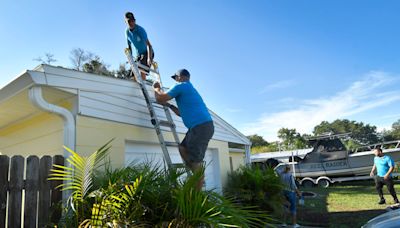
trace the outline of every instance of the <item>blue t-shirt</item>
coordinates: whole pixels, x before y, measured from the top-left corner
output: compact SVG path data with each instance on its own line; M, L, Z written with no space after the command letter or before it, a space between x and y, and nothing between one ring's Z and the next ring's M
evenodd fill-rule
M140 26L136 24L134 29L131 31L128 27L126 30L126 36L128 44L128 45L131 44L132 52L132 56L135 58L142 54L146 53L147 51L147 34L145 30Z
M390 156L385 155L381 157L375 156L374 161L374 163L376 167L377 171L377 175L383 178L388 171L390 167L394 167L395 165L394 161L392 160ZM391 174L390 175L391 177Z
M212 121L211 115L210 115L206 106L203 100L197 91L189 81L184 82L179 82L167 91L167 93L170 97L175 98L180 114L185 125L189 129L206 122Z
M288 172L287 173L283 172L282 171L279 175L279 176L281 179L281 181L284 185L284 190L291 191L295 191L297 188L294 178L292 174Z

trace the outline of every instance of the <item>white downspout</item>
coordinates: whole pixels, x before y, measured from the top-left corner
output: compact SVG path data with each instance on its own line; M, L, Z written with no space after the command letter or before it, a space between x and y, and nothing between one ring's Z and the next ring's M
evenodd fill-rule
M250 165L251 163L251 151L250 153L251 149L251 145L245 145L245 161L246 165Z
M29 89L29 98L32 103L37 107L45 111L59 115L63 119L64 125L63 129L64 145L74 151L75 151L75 137L76 133L75 128L75 119L72 113L68 110L62 107L49 103L43 98L42 94L42 90L41 86L34 86ZM71 190L67 190L62 192L63 201L67 202L67 200L71 194ZM67 151L63 149L64 153L64 159L68 158L71 155ZM71 163L65 162L67 167L71 167ZM64 209L62 213L65 213ZM66 182L64 180L64 185ZM66 207L66 203L64 206Z
M75 151L75 134L76 136L75 127L75 119L72 113L68 110L62 107L51 104L44 100L42 93L42 88L39 86L34 86L29 89L29 98L32 103L37 107L45 111L49 112L54 113L62 117L64 124L64 131L63 135L64 139L64 145L74 151ZM64 157L66 158L71 155L64 150Z

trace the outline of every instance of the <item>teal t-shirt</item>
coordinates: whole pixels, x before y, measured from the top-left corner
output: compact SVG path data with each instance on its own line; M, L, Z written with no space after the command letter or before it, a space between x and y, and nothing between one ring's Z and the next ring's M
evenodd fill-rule
M176 84L166 92L170 97L175 98L180 114L185 125L189 129L206 122L213 121L204 102L200 95L190 82L186 81L187 82L179 82Z
M381 157L375 156L374 161L374 163L376 167L377 171L377 175L383 178L388 171L390 167L394 167L395 165L394 161L392 160L390 156L385 155Z
M131 31L128 27L126 30L126 38L129 46L129 44L131 44L132 52L132 56L135 58L139 57L138 56L147 52L147 39L148 39L146 31L140 26L135 24L135 28Z

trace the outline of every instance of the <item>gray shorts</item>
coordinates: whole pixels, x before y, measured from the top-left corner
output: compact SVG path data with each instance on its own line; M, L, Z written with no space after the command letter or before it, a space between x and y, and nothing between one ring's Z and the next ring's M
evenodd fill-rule
M206 150L207 150L208 144L214 133L214 126L212 121L211 121L196 126L192 128L187 132L185 137L181 143L181 146L183 146L187 149L188 153L188 158L190 162L197 163L202 162L204 158Z

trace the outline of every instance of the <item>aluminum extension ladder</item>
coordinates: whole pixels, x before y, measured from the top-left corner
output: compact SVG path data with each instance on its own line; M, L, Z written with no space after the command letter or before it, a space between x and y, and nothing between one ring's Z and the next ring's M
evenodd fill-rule
M183 163L172 163L172 161L167 146L173 146L178 147L180 142L178 135L176 131L176 126L173 121L170 110L167 106L157 103L157 101L150 98L148 90L146 88L146 82L142 80L141 73L142 72L148 73L141 69L144 69L149 71L156 75L156 79L160 84L162 89L161 79L157 65L158 64L153 64L155 69L152 69L135 61L134 60L130 51L128 47L124 50L134 76L136 80L139 84L145 99L151 118L151 122L155 129L163 152L164 160L167 164L168 168L183 168L185 167ZM161 128L162 126L169 127L171 130L175 142L166 142L163 135ZM160 104L166 115L167 120L161 120L156 116L155 108L160 108Z

